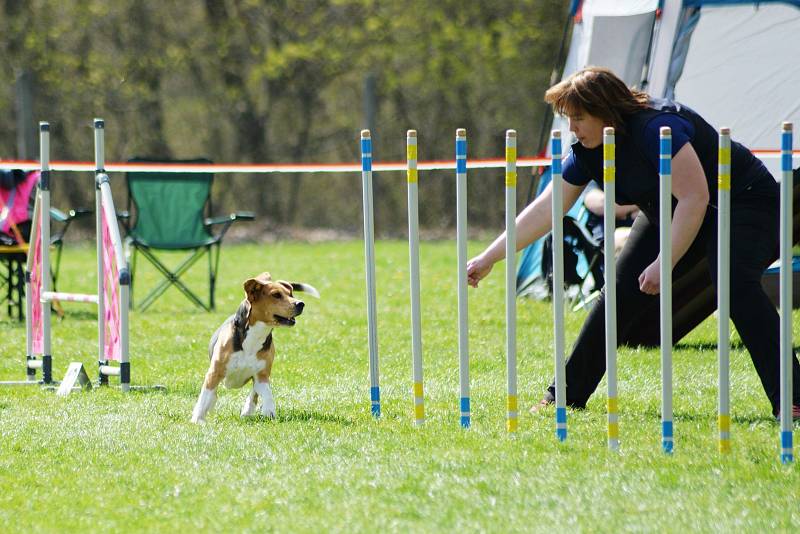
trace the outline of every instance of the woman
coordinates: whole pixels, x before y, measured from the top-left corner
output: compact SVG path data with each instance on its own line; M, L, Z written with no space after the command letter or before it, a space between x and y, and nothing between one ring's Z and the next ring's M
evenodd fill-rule
M547 90L544 98L558 113L568 117L571 130L577 139L563 161L563 195L565 211L575 202L590 180L602 188L602 139L604 126L616 128L616 203L637 206L640 210L624 247L617 259L617 312L618 338L622 340L642 309L657 302L660 282L659 262L658 195L659 128L667 125L672 129L672 253L673 277L677 278L707 260L711 277L716 285L717 245L716 215L718 134L701 116L679 103L649 98L647 94L629 88L607 68L588 67ZM762 163L740 144L732 141L731 226L731 317L752 360L776 416L780 405L779 315L760 285L763 271L777 256L779 248L779 187ZM588 315L566 365L566 404L583 409L605 373L604 334L604 294ZM518 251L551 230L551 185L517 216L517 247ZM474 287L491 271L493 264L505 257L505 233L467 265L468 283ZM551 385L540 403L532 408L532 412L554 401L555 386ZM800 387L794 387L793 417L800 417ZM793 357L793 383L800 384L800 363Z

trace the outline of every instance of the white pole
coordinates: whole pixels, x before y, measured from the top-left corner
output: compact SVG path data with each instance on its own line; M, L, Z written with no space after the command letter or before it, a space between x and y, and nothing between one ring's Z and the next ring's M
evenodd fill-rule
M507 432L516 432L518 427L517 372L516 343L516 199L517 173L516 167L517 151L517 132L513 130L507 130L505 152L506 163L505 178L505 213L506 235L506 343L507 365Z
M50 256L49 252L50 240L50 172L49 123L40 121L40 161L41 171L40 186L41 204L40 208L41 218L40 230L41 236L41 262L40 266L41 288L42 293L51 291L50 264ZM40 303L43 335L42 358L42 364L43 382L47 384L52 382L51 324L51 315L50 304Z
M566 440L567 430L565 368L564 295L563 214L562 150L560 130L552 130L551 135L551 176L552 198L551 218L553 281L554 350L555 370L556 437L560 441Z
M418 147L416 130L408 130L406 139L407 149L408 214L410 278L411 322L412 330L412 358L413 380L413 394L415 421L416 426L422 426L425 420L424 407L422 347L421 336L420 287L419 235L418 212L418 184L417 157Z
M661 353L662 397L662 447L665 453L670 454L673 450L672 367L672 296L671 292L672 268L671 226L672 212L671 171L671 129L663 126L660 130L660 251L660 331Z
M361 130L362 182L366 275L368 336L370 379L371 412L374 417L380 417L380 400L377 329L374 236L373 202L372 183L372 146L370 130Z
M607 372L607 387L608 391L607 408L607 431L608 445L611 450L619 450L619 427L617 381L617 333L615 254L615 166L615 128L605 127L603 134L604 225L604 268L605 290L605 349Z
M105 159L104 154L104 123L102 119L95 118L93 122L94 126L95 172L95 185L96 243L97 265L98 328L98 365L100 369L107 364L107 358L105 352L105 304L104 300L105 286L103 263L102 222L103 210L101 190L97 181L98 176L104 172ZM108 384L108 377L100 370L99 375L100 384Z
M717 287L718 309L718 380L719 384L718 407L719 452L728 454L731 450L730 435L730 384L729 380L730 370L730 326L729 322L730 314L730 196L731 174L731 144L730 129L725 127L719 131L718 167L718 246Z
M780 420L781 462L790 464L793 460L793 434L792 401L793 395L792 372L793 351L792 318L792 259L793 181L792 163L793 127L792 122L783 122L782 127L781 152L782 175L781 179L780 236L780 384Z
M458 335L460 394L460 422L462 427L469 428L471 423L469 369L468 338L467 276L466 270L467 254L467 149L466 130L460 127L456 132L456 166L457 228L458 294Z

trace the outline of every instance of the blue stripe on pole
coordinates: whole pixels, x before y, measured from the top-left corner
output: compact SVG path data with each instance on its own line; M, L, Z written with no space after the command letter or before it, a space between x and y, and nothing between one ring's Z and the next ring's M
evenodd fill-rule
M660 161L660 167L659 171L661 175L671 175L671 158L661 158Z
M552 161L552 173L555 174L561 174L562 172L562 162L560 158L554 158Z
M560 156L561 154L562 148L561 139L559 138L552 138L551 148L551 152L554 156Z
M792 172L792 157L791 153L785 153L781 155L781 170L785 172L787 171Z
M662 447L665 453L671 453L673 450L673 421L662 421Z
M784 464L788 464L793 462L793 455L790 453L782 453L781 456L781 462Z
M461 397L460 402L460 408L461 412L467 413L470 412L470 398L468 397Z
M559 441L565 441L567 437L567 429L565 428L557 428L556 430L556 434Z
M371 408L372 416L379 417L381 413L380 408L380 397L379 386L372 386L370 389L370 395L372 403Z
M786 449L792 449L792 431L781 431L781 448Z
M362 171L368 172L372 170L372 158L368 156L364 156L366 157L362 157Z
M671 138L668 137L660 139L660 159L659 172L664 175L671 174Z
M559 423L566 423L567 419L566 408L562 407L557 407L556 410L556 422Z
M782 140L781 149L784 151L792 151L792 133L787 131L782 133Z
M456 141L456 156L466 157L467 152L466 145L466 138L458 138Z
M371 154L372 150L372 145L371 138L365 138L361 140L361 149L362 153Z

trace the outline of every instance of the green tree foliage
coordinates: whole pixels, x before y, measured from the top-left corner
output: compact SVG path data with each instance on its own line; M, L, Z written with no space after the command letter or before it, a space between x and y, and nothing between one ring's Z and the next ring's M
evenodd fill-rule
M7 123L0 131L0 158L16 157L14 78L24 70L34 77L34 117L52 122L52 159L87 160L92 158L91 118L106 119L107 161L122 161L135 156L167 158L208 157L217 162L352 162L358 159L358 132L364 126L364 80L371 75L376 84L376 112L373 130L376 160L403 160L406 129L419 130L420 159L452 159L455 128L467 127L470 157L501 157L505 129L514 128L519 132L521 154L535 154L547 111L541 100L554 65L567 10L567 0L531 0L483 2L408 0L400 2L369 0L205 0L196 3L155 0L0 0L0 66L5 74L0 90L0 110ZM253 209L266 227L287 225L358 230L360 226L360 175L346 174L219 176L215 188L224 208ZM454 220L454 180L451 172L423 173L420 188L422 226L433 229L450 228ZM375 173L376 230L382 235L402 235L405 225L405 180L402 173ZM469 224L497 228L502 223L503 195L501 172L471 173ZM86 176L64 172L55 186L56 199L73 205L90 202L92 184ZM521 172L520 192L527 193L527 177Z

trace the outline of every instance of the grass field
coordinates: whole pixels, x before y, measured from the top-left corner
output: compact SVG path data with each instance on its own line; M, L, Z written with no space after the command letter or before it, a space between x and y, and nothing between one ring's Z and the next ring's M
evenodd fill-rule
M362 244L356 241L225 246L214 314L201 312L172 289L146 313L131 313L132 380L136 384L164 384L167 392L122 392L109 388L60 397L35 387L0 388L0 529L4 532L190 532L203 527L206 531L359 532L642 532L800 532L800 469L779 464L778 428L747 354L735 338L731 359L733 453L721 458L716 445L716 325L711 318L674 350L676 452L669 457L660 452L660 378L658 350L621 348L619 366L621 452L608 452L605 433L605 381L585 411L569 412L569 439L563 444L555 439L553 411L533 416L526 409L539 399L552 374L552 312L549 303L518 301L520 429L514 437L505 431L505 325L502 265L469 296L473 427L467 431L459 427L455 243L447 241L422 243L422 295L426 425L413 427L407 243L379 242L376 247L382 419L370 416ZM239 418L245 390L224 390L205 426L188 422L207 363L208 336L242 299L241 282L264 269L279 278L308 282L320 289L322 300L309 299L296 327L275 333L278 356L272 374L278 414L275 420ZM66 320L54 323L54 374L60 379L70 361L81 361L96 374L96 325L91 307L66 302ZM7 319L3 308L0 326L0 380L23 379L24 327ZM93 249L88 245L68 247L62 267L61 291L92 291ZM573 342L585 314L578 312L567 315L567 345ZM137 282L137 298L156 280L154 271L142 269ZM189 280L202 291L203 271L195 267ZM486 244L470 243L471 254Z

